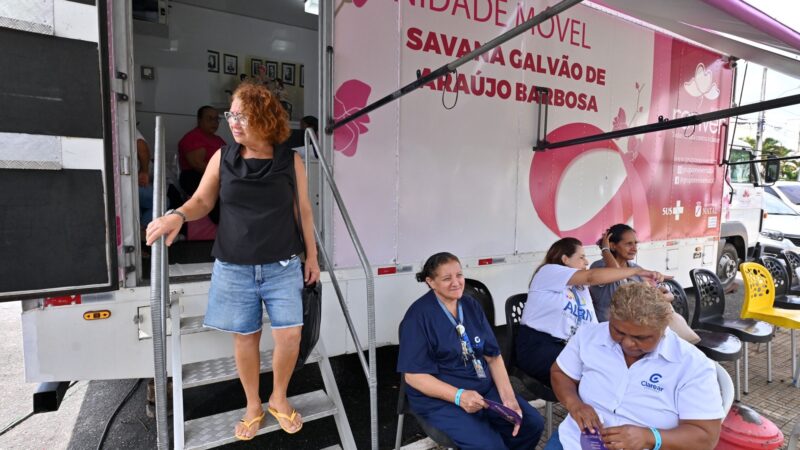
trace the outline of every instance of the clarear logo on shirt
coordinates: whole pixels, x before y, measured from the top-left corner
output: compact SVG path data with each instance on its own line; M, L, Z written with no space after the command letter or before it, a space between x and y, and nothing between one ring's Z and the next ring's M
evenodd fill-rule
M661 392L665 389L657 384L662 380L662 375L658 373L654 373L650 376L649 381L644 381L646 380L641 381L641 385L646 388L652 390L656 392Z

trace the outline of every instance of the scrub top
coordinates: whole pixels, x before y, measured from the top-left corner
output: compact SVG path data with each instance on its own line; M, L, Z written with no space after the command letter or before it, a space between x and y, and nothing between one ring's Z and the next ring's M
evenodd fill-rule
M454 326L440 306L434 292L431 290L411 305L400 325L399 336L399 351L397 371L401 373L423 373L430 374L442 381L458 388L476 391L484 396L493 386L491 374L484 356L500 356L500 349L486 317L479 303L471 297L463 296L458 302L463 308L463 323L477 358L481 360L487 378L479 378L469 357L465 365L462 355L461 341ZM415 412L423 413L441 406L444 402L439 399L426 396L409 385L407 391L410 406Z

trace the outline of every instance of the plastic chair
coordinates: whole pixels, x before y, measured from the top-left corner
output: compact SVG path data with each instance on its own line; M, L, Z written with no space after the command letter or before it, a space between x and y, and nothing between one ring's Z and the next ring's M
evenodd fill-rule
M785 309L800 309L800 297L788 294L790 276L788 271L781 261L774 257L766 256L759 258L759 263L769 271L773 279L775 290L775 294L774 307Z
M798 269L800 269L800 254L797 253L791 250L784 250L780 253L786 264L788 279L788 294L793 295L800 295L800 278L798 278Z
M795 425L792 431L789 439L789 443L786 449L800 449L800 420L798 420Z
M450 449L457 449L457 447L446 434L428 423L409 408L407 400L405 373L400 373L400 384L397 408L398 420L395 447L396 450L400 450L402 443L403 428L405 414L411 414L417 421L425 433L429 437L437 444L442 447Z
M734 401L735 391L733 383L729 374L720 364L715 362L715 366L717 374L717 380L720 387L721 396L722 396L723 409L726 415L729 411Z
M768 323L750 319L728 319L724 318L725 302L724 292L720 281L716 274L708 270L698 268L690 271L690 278L695 290L695 310L691 326L695 328L731 333L744 342L743 354L744 368L744 375L743 390L746 394L749 390L749 368L748 343L767 343L767 376L768 382L772 382L771 353L771 341L773 337L774 327ZM739 376L737 363L737 378ZM740 398L737 391L737 400Z
M528 293L514 294L505 301L505 310L507 329L507 335L505 345L502 351L504 361L510 377L514 377L520 380L527 390L528 390L537 398L545 400L546 439L550 438L552 432L553 420L553 402L559 402L551 388L524 373L522 370L516 367L516 352L515 339L518 332L523 311L528 297Z
M737 369L738 367L738 361L742 356L742 341L730 333L724 332L712 331L701 329L694 329L695 333L700 337L701 341L695 345L710 359L714 361L737 361ZM669 289L673 296L672 307L678 313L689 323L689 314L688 299L684 289L674 280L666 280L664 283ZM736 392L738 392L738 375L737 380Z
M795 387L800 387L800 364L796 364L794 330L800 329L800 310L779 309L774 307L775 291L774 283L770 272L764 267L756 263L747 262L740 265L740 270L743 276L745 291L741 314L742 317L765 321L777 326L788 328L792 330L792 355L794 375L793 380Z

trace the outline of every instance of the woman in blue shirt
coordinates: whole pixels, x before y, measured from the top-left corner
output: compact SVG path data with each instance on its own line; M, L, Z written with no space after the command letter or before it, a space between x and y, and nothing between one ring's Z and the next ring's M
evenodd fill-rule
M462 449L531 449L535 447L543 431L543 419L537 411L513 392L497 342L480 305L474 298L463 296L464 278L458 258L449 253L438 253L428 258L416 280L428 284L431 290L412 304L400 325L398 367L408 385L408 398L411 409L429 423L446 434ZM485 399L501 403L523 417L520 425L514 425L488 410Z

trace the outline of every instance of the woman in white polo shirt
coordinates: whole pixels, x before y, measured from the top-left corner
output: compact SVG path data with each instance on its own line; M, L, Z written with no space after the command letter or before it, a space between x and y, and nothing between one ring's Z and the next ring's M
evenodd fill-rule
M579 327L586 323L598 323L588 285L605 284L636 276L662 281L663 275L637 267L587 269L588 264L582 244L577 238L566 237L555 242L548 251L543 262L534 272L516 343L517 366L527 374L550 386L550 368L566 343Z
M716 444L724 414L714 364L695 347L679 337L667 327L673 311L658 289L643 283L629 283L619 287L612 297L609 321L582 327L570 341L552 367L551 377L556 395L569 414L544 450L581 449L582 434L599 432L607 448L612 450L673 449L711 450Z

